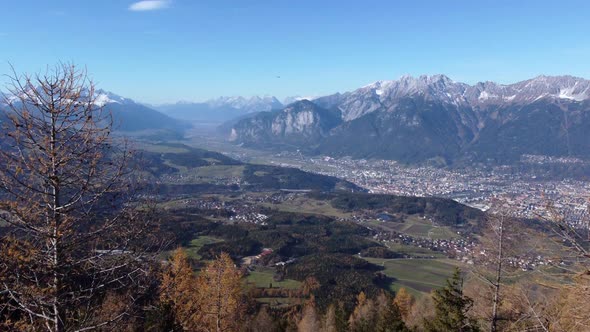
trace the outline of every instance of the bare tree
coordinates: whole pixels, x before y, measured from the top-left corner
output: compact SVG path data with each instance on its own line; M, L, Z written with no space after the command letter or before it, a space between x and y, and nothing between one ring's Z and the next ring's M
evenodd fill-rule
M533 223L527 226L525 221L508 217L511 213L508 208L497 201L493 213L489 218L487 228L482 239L482 258L474 269L475 275L487 285L486 295L490 295L485 300L492 305L485 305L485 314L489 319L491 332L502 329L525 329L539 331L562 330L563 325L577 326L590 320L583 309L583 303L568 303L569 299L579 297L587 291L589 262L590 232L587 218L560 212L551 204L546 205L546 215L537 215L545 223ZM539 268L535 270L536 276L530 275L530 281L518 277L518 262L530 260L538 255L550 255L551 259L544 262L552 265L553 269L549 270ZM567 282L573 278L574 283Z
M566 212L562 212L557 209L552 201L548 201L546 208L548 216L538 215L540 219L547 221L557 239L561 241L560 245L564 244L568 248L567 255L561 257L573 264L574 268L571 272L578 273L582 272L587 274L590 270L590 198L588 198L585 215L578 219L571 214Z
M554 233L548 238L556 242L561 248L559 252L559 269L566 271L566 278L562 278L551 287L555 291L549 305L539 313L535 313L537 320L537 324L543 331L581 331L587 329L590 323L590 313L587 299L590 294L590 199L587 199L585 212L581 208L576 211L560 210L550 200L546 207L547 214L537 216L541 219L546 221ZM529 307L533 307L529 300Z
M490 331L495 332L499 330L498 323L502 320L508 320L508 317L502 317L500 311L503 300L503 292L502 287L518 268L515 264L522 257L527 255L527 240L518 228L518 224L514 218L510 217L511 213L508 207L500 201L496 201L492 209L488 215L481 239L478 254L476 258L476 263L472 270L477 279L483 282L487 288L486 294L480 295L480 300L486 298L489 304L484 305L489 322Z
M84 71L69 64L60 64L43 73L34 75L10 75L8 106L0 140L0 220L9 226L4 228L0 258L1 313L37 329L52 331L84 331L104 327L124 317L128 311L119 309L115 315L100 314L100 320L94 313L107 293L127 291L146 275L149 260L144 249L150 226L143 207L131 204L133 198L128 163L132 155L125 145L119 147L111 136L112 118L95 99L95 87Z
M493 289L492 314L490 331L495 332L497 331L498 314L498 308L500 301L500 288L503 280L502 279L503 274L502 272L505 256L505 247L506 243L505 239L506 235L506 229L505 225L506 216L503 213L495 218L497 222L490 228L495 235L496 239L496 252L494 253L495 265L495 274L492 280L488 279Z

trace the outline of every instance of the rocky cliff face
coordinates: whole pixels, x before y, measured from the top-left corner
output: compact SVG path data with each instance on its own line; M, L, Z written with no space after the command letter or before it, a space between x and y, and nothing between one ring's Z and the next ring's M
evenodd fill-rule
M314 142L328 135L330 130L340 123L340 113L337 111L326 110L307 100L303 100L294 103L280 111L274 112L263 112L253 117L238 122L234 127L230 135L230 140L245 143L267 143L269 144L303 142Z

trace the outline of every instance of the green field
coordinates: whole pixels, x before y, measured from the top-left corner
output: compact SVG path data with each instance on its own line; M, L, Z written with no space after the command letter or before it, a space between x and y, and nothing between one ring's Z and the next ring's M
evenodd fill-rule
M186 249L187 255L192 258L201 259L201 257L198 253L198 252L204 245L209 244L220 242L224 241L223 240L218 238L207 236L200 236L192 240L189 245Z
M158 144L144 143L141 142L137 143L137 148L150 152L161 153L185 153L190 151L189 148L185 148L178 146L172 146L164 144Z
M384 274L395 279L390 288L395 291L402 287L404 287L414 294L417 295L430 292L431 290L439 288L445 285L445 280L452 275L455 267L458 266L458 262L448 259L393 259L365 258L368 262L385 267Z
M213 165L209 166L205 166L199 167L190 171L191 174L205 178L213 179L214 178L223 178L242 177L245 166L239 165Z
M274 269L265 267L257 267L255 271L250 272L250 273L247 277L247 282L254 284L257 287L268 287L272 284L272 288L278 288L295 289L299 288L301 284L299 281L288 279L278 282L273 280Z
M315 200L305 196L300 196L292 200L280 203L281 204L262 203L263 206L286 212L299 213L304 213L337 217L346 218L351 216L351 214L343 211L332 206L329 201Z
M453 230L445 226L435 226L429 221L417 216L406 216L405 222L391 222L373 221L370 223L384 229L388 229L412 236L412 237L436 239L444 239L457 238L458 236Z
M192 168L177 165L165 159L164 163L169 166L179 169L180 171L179 175L184 176L184 184L196 184L213 183L220 179L242 178L245 166L241 165L215 165L203 166Z
M384 245L391 250L397 253L408 255L419 258L430 258L434 257L439 258L446 258L446 255L440 252L433 251L427 248L422 248L415 246L406 245L398 243L385 242Z

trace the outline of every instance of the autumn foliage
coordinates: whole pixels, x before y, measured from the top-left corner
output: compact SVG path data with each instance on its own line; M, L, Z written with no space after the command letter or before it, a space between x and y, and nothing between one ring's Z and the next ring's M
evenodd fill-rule
M213 331L217 332L238 330L240 319L243 319L245 305L242 286L241 273L227 253L223 253L214 260L210 262L195 277L185 252L181 249L176 249L162 277L161 294L161 300L172 305L176 322L187 331Z

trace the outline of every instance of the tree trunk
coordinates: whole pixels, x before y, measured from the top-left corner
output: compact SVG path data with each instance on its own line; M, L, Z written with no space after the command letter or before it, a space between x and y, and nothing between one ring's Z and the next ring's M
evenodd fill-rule
M498 233L499 237L498 242L498 246L497 265L495 283L493 284L494 292L492 314L490 332L497 332L498 311L499 301L499 297L501 281L502 270L503 252L503 245L504 223L504 217L503 214L500 218L499 228Z

